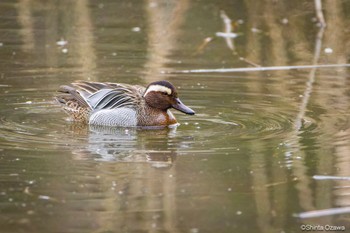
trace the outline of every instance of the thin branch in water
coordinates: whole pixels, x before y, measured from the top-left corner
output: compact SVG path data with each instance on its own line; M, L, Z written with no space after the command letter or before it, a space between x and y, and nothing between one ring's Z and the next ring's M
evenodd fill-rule
M326 26L326 24L324 16L322 10L322 4L321 0L315 0L315 5L316 15L321 28L327 27Z
M204 49L208 46L208 44L214 40L214 38L212 37L209 37L205 38L198 48L197 48L195 53L192 55L196 55L202 53Z
M240 60L245 62L255 67L262 67L260 65L253 62L243 57L239 57Z
M252 72L271 71L286 70L303 69L324 68L333 68L346 67L350 67L350 64L325 64L323 65L307 65L287 66L281 66L261 67L254 67L236 68L232 68L212 69L200 69L188 70L168 71L161 71L161 73L225 73L246 72Z
M346 176L335 176L319 175L315 175L314 174L313 179L318 180L349 180L350 182L350 177Z
M279 185L286 184L287 182L288 181L284 181L280 182L277 182L273 183L265 184L265 187L271 187Z
M232 21L223 10L220 13L220 15L223 21L224 25L224 32L216 32L216 36L224 38L229 49L232 50L234 55L238 55L239 56L237 51L235 49L234 43L234 39L239 36L239 34L232 31L234 30L234 29L232 25ZM239 57L240 60L245 62L253 66L258 67L260 66L242 57Z
M225 12L222 10L221 12L220 10L220 15L223 21L224 25L224 33L221 32L221 34L219 33L220 36L225 35L227 35L224 37L227 45L230 50L235 50L235 48L233 42L233 38L236 38L234 37L230 37L232 36L232 23L231 19L227 16ZM215 34L218 36L218 33ZM238 35L236 34L235 34L236 36ZM231 35L231 36L227 36L230 35Z
M321 210L317 210L304 212L297 214L293 215L296 217L304 219L307 218L315 218L319 217L335 215L340 214L346 214L350 213L350 207L341 207L339 208L333 208Z
M224 25L224 30L226 33L231 32L232 32L232 21L227 15L225 12L226 11L221 10L220 13L220 17L222 18Z
M216 37L220 37L224 38L228 47L233 53L233 55L238 56L240 60L245 62L250 65L256 67L260 67L260 65L246 59L246 58L239 56L238 52L235 49L234 43L234 39L239 36L239 33L232 32L237 25L236 21L233 25L232 21L223 10L221 11L220 12L220 17L222 18L224 25L224 32L216 32ZM209 43L216 39L212 37L208 37L203 40L203 41L198 47L194 53L193 54L193 55L197 55L203 52L205 48L209 45Z
M312 68L310 72L308 82L307 80L306 88L303 94L303 97L301 105L299 109L299 112L296 119L295 123L295 127L298 132L302 126L302 121L304 118L307 106L313 89L313 85L316 79L315 77L316 73L316 67ZM313 60L313 65L317 65L320 55L322 45L322 41L324 30L323 28L320 28L316 38L314 55Z

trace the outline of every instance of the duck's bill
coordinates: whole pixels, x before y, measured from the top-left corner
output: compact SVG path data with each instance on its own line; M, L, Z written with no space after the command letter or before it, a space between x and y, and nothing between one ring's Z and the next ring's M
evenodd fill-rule
M172 105L173 108L178 110L186 114L193 115L196 113L190 108L183 104L179 98L174 99L176 100L176 103Z

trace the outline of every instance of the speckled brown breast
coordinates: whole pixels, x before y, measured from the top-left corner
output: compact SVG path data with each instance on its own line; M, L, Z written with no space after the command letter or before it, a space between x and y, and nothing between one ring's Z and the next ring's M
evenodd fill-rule
M177 121L173 114L172 114L170 110L165 111L157 109L151 108L143 108L138 114L138 126L165 126L172 125L177 123Z

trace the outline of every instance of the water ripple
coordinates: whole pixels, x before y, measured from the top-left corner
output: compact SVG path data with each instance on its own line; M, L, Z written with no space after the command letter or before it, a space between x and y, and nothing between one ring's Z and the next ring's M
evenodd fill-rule
M65 115L61 112L60 108L51 102L52 92L43 93L44 97L39 95L36 90L26 90L13 97L6 95L9 100L2 112L3 116L0 120L0 143L3 148L17 148L25 150L54 150L61 149L72 150L80 155L86 153L100 155L102 160L112 156L111 160L121 158L128 158L130 153L145 154L156 149L170 152L175 150L181 153L192 153L200 151L201 154L212 154L214 150L224 150L237 149L238 145L231 142L260 138L261 140L286 137L295 130L295 118L297 113L295 108L285 107L278 107L287 101L281 96L268 94L264 95L251 92L245 94L241 92L233 93L229 88L223 92L209 87L206 91L208 96L204 99L201 92L191 93L193 106L198 114L191 116L176 114L181 125L179 130L169 131L129 129L117 129L110 130L93 128L65 121ZM312 118L306 118L302 130L314 130L317 126ZM204 142L208 142L205 148L200 144ZM26 96L18 100L17 96ZM221 101L215 100L221 95ZM212 106L207 109L203 106ZM222 98L223 94L228 98ZM184 94L186 100L186 90Z

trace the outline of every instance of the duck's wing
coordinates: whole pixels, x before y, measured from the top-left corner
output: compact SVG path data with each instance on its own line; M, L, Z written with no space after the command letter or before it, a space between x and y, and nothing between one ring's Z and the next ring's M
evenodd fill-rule
M134 86L126 84L108 83L104 83L81 81L77 81L79 82L72 83L73 88L78 96L77 100L80 99L79 102L83 102L83 104L88 105L91 110L100 109L109 109L125 107L129 107L133 108L137 106L140 102L145 88L141 86Z

